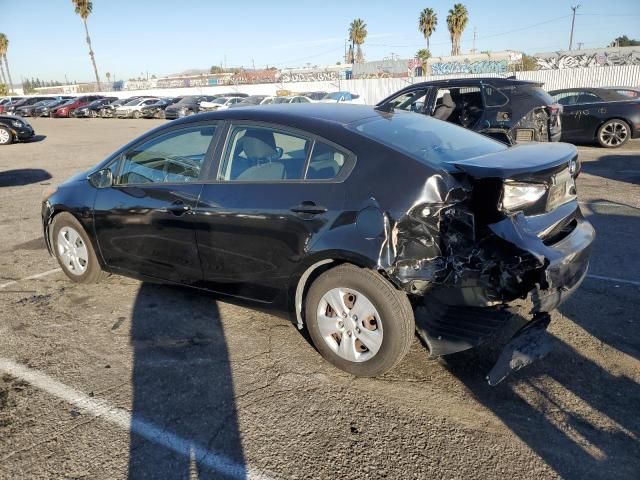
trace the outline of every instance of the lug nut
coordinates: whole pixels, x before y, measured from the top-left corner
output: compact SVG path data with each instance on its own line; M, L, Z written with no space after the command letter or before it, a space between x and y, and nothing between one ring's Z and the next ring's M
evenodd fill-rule
M357 321L358 319L359 318L355 315L352 316L354 317L352 317L354 321Z
M347 313L345 312L343 312L342 315L342 317L346 318L347 317Z
M344 326L344 323L341 321L338 322L338 327L341 328L345 327Z
M356 333L360 334L361 332L360 328L358 327L356 327Z
M350 331L347 332L347 333L350 338L352 336L352 332Z

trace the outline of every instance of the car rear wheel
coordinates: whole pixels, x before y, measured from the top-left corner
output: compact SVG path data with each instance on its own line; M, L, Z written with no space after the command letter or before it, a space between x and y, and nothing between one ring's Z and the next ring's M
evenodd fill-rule
M383 374L399 363L409 350L414 336L415 326L412 308L406 295L392 286L386 279L376 272L346 264L332 269L319 276L312 284L306 297L305 314L307 327L314 344L322 356L335 366L356 376L375 376Z
M132 118L137 119L140 117L140 112L136 110L135 109L132 113Z
M59 264L66 275L73 281L79 283L96 283L107 276L100 266L89 238L79 221L69 213L64 212L55 216L51 228L51 244Z
M0 145L7 145L12 143L13 141L13 137L12 133L7 127L1 126L0 127Z
M618 119L607 120L598 130L597 135L598 144L605 148L616 148L625 144L628 140L630 136L630 127L625 121Z

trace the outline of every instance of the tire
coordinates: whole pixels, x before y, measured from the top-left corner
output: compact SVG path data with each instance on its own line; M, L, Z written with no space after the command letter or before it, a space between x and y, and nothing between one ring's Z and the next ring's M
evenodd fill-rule
M97 118L98 116L98 115L97 111L93 110L90 110L90 117L93 118Z
M4 126L0 125L0 145L8 145L12 143L13 143L14 139L13 140L13 135L10 129Z
M132 118L137 119L141 118L140 117L140 112L138 111L133 111L132 114Z
M597 132L596 139L601 147L606 148L618 148L627 143L631 135L631 130L629 124L623 120L619 119L610 119L600 126Z
M390 370L402 360L409 350L413 340L415 331L415 323L412 307L405 293L398 290L382 276L376 272L345 263L320 275L312 284L306 297L305 308L306 325L314 345L322 356L336 367L357 376L370 377L380 375ZM333 310L332 302L345 310L343 315ZM372 312L360 316L364 318L354 318L355 311L362 312ZM357 304L364 298L365 303ZM321 332L320 321L324 325ZM347 339L348 343L343 343L342 339ZM326 298L333 298L330 302Z
M78 220L72 215L66 212L62 212L54 217L50 230L50 234L51 244L57 260L63 271L73 282L86 284L93 283L98 283L109 274L103 271L98 261L90 240L84 229ZM73 261L70 257L65 257L62 252L70 245L69 240L74 245L77 256L80 260ZM66 246L63 238L67 239ZM84 258L84 265L81 263Z

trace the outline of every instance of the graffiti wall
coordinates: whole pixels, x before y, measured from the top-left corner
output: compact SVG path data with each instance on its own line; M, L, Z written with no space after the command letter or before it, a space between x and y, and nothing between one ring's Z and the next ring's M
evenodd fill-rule
M506 73L509 69L509 65L520 62L522 58L521 52L504 51L502 52L495 52L444 57L433 57L428 60L428 70L434 75L469 74L500 73Z
M595 50L562 51L556 52L537 54L534 56L538 70L551 70L600 67L613 66L629 66L640 65L640 47L620 47Z

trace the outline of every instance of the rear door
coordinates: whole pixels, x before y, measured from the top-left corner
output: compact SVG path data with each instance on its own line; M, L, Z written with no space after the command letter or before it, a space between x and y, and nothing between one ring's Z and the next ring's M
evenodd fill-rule
M339 146L299 131L279 126L241 121L230 124L225 147L219 151L220 163L210 174L212 180L204 186L196 211L197 237L206 288L223 293L265 302L272 302L287 285L291 276L296 270L317 233L330 227L342 211L345 195L343 181L354 161L353 156Z
M134 146L122 155L115 171L114 186L98 190L94 206L95 229L101 253L108 267L177 283L192 284L202 280L202 276L195 235L193 213L202 189L202 174L216 137L216 125L211 123L201 123L184 125L155 135Z

